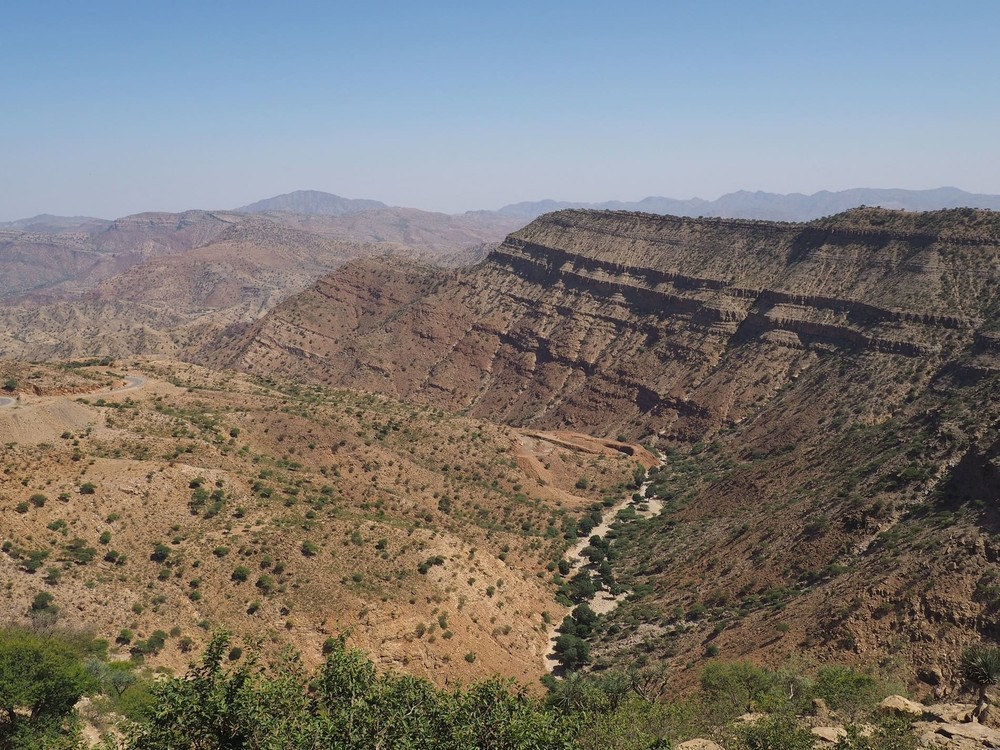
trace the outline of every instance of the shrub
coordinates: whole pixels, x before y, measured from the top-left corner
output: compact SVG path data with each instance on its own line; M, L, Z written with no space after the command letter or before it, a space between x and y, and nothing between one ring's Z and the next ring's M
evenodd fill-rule
M183 677L163 681L153 688L153 704L130 747L158 750L175 747L287 747L512 748L548 750L571 747L574 725L501 679L493 679L462 689L440 690L426 680L389 673L382 675L360 651L348 648L342 636L329 646L323 666L309 674L298 662L290 660L277 667L257 664L224 665L230 643L225 633L214 636L199 664ZM465 657L470 664L476 660L473 651Z
M815 684L815 694L826 701L830 708L852 715L871 706L878 699L879 685L875 678L847 667L839 666L822 667L818 672Z
M744 724L737 729L735 750L773 750L777 748L784 750L812 750L815 737L808 727L801 725L792 716L777 715L766 717L757 721Z
M87 545L83 539L79 538L74 538L64 546L64 559L79 565L83 565L92 561L97 553L96 549Z
M718 705L721 715L732 718L746 712L752 712L766 705L774 702L774 693L782 688L777 675L771 671L747 662L713 662L704 669L701 676L701 686L710 701Z
M431 567L438 565L443 565L445 561L444 557L438 555L426 559L418 565L418 572L423 575L427 574Z
M36 612L48 610L53 607L54 596L50 593L46 592L40 592L35 595L31 604L31 611Z
M236 582L244 582L248 580L251 572L249 568L245 566L238 566L233 571L231 575L231 579Z
M90 681L75 644L51 634L42 635L16 630L0 631L0 684L3 696L5 719L0 725L0 745L13 748L66 748L79 746L78 731L71 719L74 705L84 693ZM64 730L66 723L71 728Z

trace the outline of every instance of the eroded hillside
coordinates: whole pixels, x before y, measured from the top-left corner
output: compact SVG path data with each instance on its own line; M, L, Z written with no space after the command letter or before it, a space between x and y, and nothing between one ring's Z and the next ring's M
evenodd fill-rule
M499 672L533 684L544 671L548 633L562 615L549 573L567 543L563 530L607 496L629 491L637 464L616 445L572 435L528 437L508 428L373 396L256 381L165 361L141 363L8 364L0 368L8 393L0 403L0 431L4 445L4 471L0 478L0 577L5 587L9 620L56 619L61 626L93 628L124 652L141 653L154 663L181 668L217 626L234 630L243 643L259 637L275 645L292 642L308 660L317 660L324 640L345 630L381 664L426 674L441 683ZM52 595L40 606L38 594Z

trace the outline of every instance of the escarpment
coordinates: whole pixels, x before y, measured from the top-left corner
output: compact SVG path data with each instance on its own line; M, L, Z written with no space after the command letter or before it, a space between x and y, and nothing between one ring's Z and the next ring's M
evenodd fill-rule
M508 237L482 264L468 271L443 272L400 263L363 263L335 273L249 329L230 336L223 359L257 373L287 373L324 383L374 390L519 424L621 432L697 436L743 420L820 358L836 353L892 361L918 358L936 362L989 358L976 333L996 311L1000 262L1000 217L985 211L947 211L924 214L862 209L808 224L666 217L624 212L565 211L547 215Z

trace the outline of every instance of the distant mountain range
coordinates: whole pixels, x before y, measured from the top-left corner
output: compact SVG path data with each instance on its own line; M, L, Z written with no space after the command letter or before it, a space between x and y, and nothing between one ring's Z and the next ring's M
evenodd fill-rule
M90 231L105 228L111 224L109 220L92 217L82 216L67 217L48 214L39 215L9 222L0 222L0 228L8 228L37 233L55 233L73 231Z
M633 202L611 201L600 203L587 203L547 200L509 204L495 212L502 215L522 217L527 221L549 212L569 208L638 211L666 215L761 219L783 221L806 221L835 214L860 206L868 206L919 211L964 207L1000 210L1000 195L974 194L950 186L928 190L858 188L835 192L822 191L809 195L799 193L781 194L763 192L739 191L727 194L711 202L698 198L683 200L661 197L649 197Z
M398 234L398 229L418 215L423 222L452 222L496 225L508 232L546 213L566 209L619 210L693 217L745 218L778 221L806 221L832 215L861 206L920 211L965 207L1000 211L1000 195L970 193L951 186L926 190L859 188L833 192L822 191L809 195L798 193L783 194L743 190L726 194L715 200L681 199L653 196L636 201L575 202L546 199L508 204L497 210L479 210L451 215L390 206L378 200L346 198L322 191L302 190L267 198L230 211L245 214L267 214L284 223L292 221L288 215L319 217L344 217L363 213L368 217L364 222L377 226L383 221L395 228L386 235ZM112 224L108 220L89 217L66 217L44 214L1 224L0 227L39 233L101 230ZM395 236L382 237L377 230L361 238L365 241L401 241ZM405 221L400 219L400 211L406 215ZM344 234L336 230L332 235Z
M698 217L745 218L784 221L806 221L839 213L860 206L876 206L885 208L919 211L964 207L1000 210L1000 195L970 193L953 187L943 187L929 190L858 188L835 192L822 191L809 195L798 193L783 194L744 190L726 194L715 200L705 200L700 198L682 199L652 196L636 201L608 201L596 203L545 200L520 202L506 205L498 210L467 211L465 216L485 219L497 216L521 220L525 223L545 213L571 208L638 211L646 213ZM272 213L279 212L312 215L340 216L364 211L389 209L386 204L373 200L354 200L319 191L296 191L263 200L234 210L243 213Z

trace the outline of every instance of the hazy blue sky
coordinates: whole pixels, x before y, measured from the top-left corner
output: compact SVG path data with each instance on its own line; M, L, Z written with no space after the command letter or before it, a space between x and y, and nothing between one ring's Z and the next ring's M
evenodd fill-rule
M638 199L648 195L713 198L736 189L801 192L862 186L920 188L953 185L970 191L1000 193L1000 2L964 0L624 1L382 2L211 0L50 1L0 0L0 221L46 212L110 217L146 210L232 207L293 189L313 189L450 212L547 197L570 200Z

